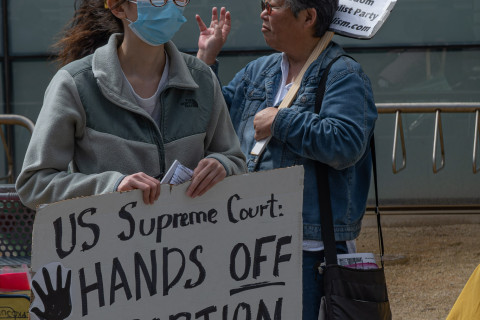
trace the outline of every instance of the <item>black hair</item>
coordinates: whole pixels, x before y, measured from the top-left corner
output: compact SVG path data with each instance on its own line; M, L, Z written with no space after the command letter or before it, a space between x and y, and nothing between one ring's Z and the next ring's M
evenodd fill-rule
M315 9L317 13L317 21L315 27L315 32L314 36L318 37L322 37L328 29L330 25L333 20L335 13L338 7L338 0L285 0L285 4L291 9L295 17L297 17L299 12L306 9L311 8Z

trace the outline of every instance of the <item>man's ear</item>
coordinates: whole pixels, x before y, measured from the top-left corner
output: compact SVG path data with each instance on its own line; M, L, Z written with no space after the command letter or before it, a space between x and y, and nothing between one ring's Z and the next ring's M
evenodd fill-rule
M119 6L115 4L119 3L118 2L118 0L105 0L106 8L107 8L111 11L114 16L122 20L122 19L126 18L126 15L123 6L123 4Z
M305 27L310 28L314 28L316 24L318 18L317 12L315 8L307 8L309 9L305 9L305 14L304 18L305 23Z

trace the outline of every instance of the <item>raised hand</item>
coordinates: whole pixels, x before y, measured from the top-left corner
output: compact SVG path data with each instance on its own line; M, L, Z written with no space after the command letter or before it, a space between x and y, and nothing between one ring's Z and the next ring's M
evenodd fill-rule
M56 283L56 287L54 290L50 276L46 268L42 268L42 273L45 281L46 289L45 293L36 280L32 280L32 285L35 289L36 297L42 300L44 308L43 312L37 307L32 308L31 312L35 314L39 319L46 320L62 320L67 318L71 313L72 309L72 305L70 293L71 279L71 270L68 270L65 287L62 287L62 269L60 263L57 267Z
M225 7L222 7L220 11L220 17L218 17L218 11L216 7L212 7L212 17L210 27L207 27L199 15L196 15L196 19L200 32L198 43L199 49L197 53L197 57L209 65L214 64L217 56L227 39L231 28L231 17L230 12L226 11Z

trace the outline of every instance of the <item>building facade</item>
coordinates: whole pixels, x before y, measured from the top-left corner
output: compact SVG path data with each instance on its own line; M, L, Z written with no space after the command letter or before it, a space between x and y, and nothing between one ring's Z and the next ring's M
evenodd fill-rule
M381 205L444 208L480 208L480 172L480 151L478 115L480 108L480 0L399 0L385 24L371 40L357 40L335 35L334 40L343 45L348 53L360 62L371 79L380 116L377 123L376 132L380 201ZM0 73L0 113L23 115L35 122L42 104L44 91L56 70L52 45L73 15L75 0L2 0L0 18L1 22ZM232 15L232 30L220 58L220 81L225 84L249 61L272 52L264 42L261 31L260 4L259 0L228 1L224 0L192 0L185 10L187 21L175 37L174 42L182 51L196 54L198 29L194 16L198 12L206 22L210 20L212 6L226 6ZM17 126L5 130L14 156L14 174L19 173L30 134L26 129ZM4 151L0 155L0 176L4 176L8 170ZM405 148L402 153L402 141Z

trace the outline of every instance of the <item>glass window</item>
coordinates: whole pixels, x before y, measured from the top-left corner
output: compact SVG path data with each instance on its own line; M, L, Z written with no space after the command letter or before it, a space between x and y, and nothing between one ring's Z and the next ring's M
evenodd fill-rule
M195 19L195 14L199 14L207 26L210 24L211 18L212 7L216 6L220 10L220 6L225 6L232 15L232 26L230 35L224 48L224 50L245 48L252 49L267 49L266 45L261 32L261 21L260 17L261 9L259 0L225 1L213 0L197 0L189 2L189 5L185 8L184 15L188 20L181 28L172 41L180 48L198 50L197 46L199 31L197 23Z
M349 39L345 37L337 37L339 42L345 45L360 46L381 46L448 45L480 43L480 3L475 0L458 0L454 1L446 0L399 0L385 23L372 40L361 40Z
M398 0L393 12L374 38L370 40L358 40L337 36L333 39L346 47L348 52L360 62L371 80L377 103L388 102L480 102L480 12L480 2L476 0ZM475 192L478 188L478 175L472 175L472 159L474 128L474 114L446 114L442 116L445 144L446 161L445 168L436 175L432 170L433 135L435 115L431 114L403 114L407 153L407 168L396 175L392 173L393 132L395 116L391 114L380 114L376 127L376 133L381 205L424 204L479 204L480 200ZM41 108L44 92L55 71L55 66L48 61L15 59L17 55L47 55L61 30L73 15L75 1L55 0L6 0L9 8L10 55L13 59L12 68L12 112L29 117L34 122ZM229 2L224 0L191 0L184 13L187 20L173 40L181 50L193 53L197 52L198 28L194 14L200 14L206 24L210 23L212 6L226 6L232 15L232 31L220 57L219 78L225 86L240 69L250 61L272 51L265 43L261 30L260 7L259 0L249 0ZM15 130L15 158L16 174L20 170L31 133L18 126ZM0 77L0 103L3 111L3 77ZM6 167L4 157L0 150L0 172ZM245 49L251 53L244 54Z
M480 44L480 2L471 0L462 0L454 2L443 0L403 0L398 2L384 25L372 40L357 40L335 35L335 41L352 50L352 55L359 60L372 81L377 102L450 101L480 101L480 49L471 47L472 44ZM228 3L227 9L232 12L232 30L223 51L260 50L267 52L271 49L265 44L261 31L260 7L257 0L247 0L242 2ZM224 1L213 1L199 0L190 3L184 11L188 21L180 30L174 39L179 48L192 52L197 50L198 27L195 20L195 13L200 14L207 26L211 18L211 7L225 5ZM228 83L236 72L242 67L243 57L236 61L237 56L228 55L229 65L221 64L220 77L222 83ZM462 48L460 44L468 44L471 48ZM369 52L368 47L377 47ZM421 46L417 50L412 46ZM224 72L225 67L231 71ZM432 45L432 49L424 48ZM456 47L449 48L449 44Z
M236 56L222 56L218 58L219 62L219 67L218 74L222 85L227 85L229 82L235 75L238 72L250 62L260 57L259 55L240 55Z
M0 146L0 177L3 177L7 175L7 165L6 158L4 150L3 143ZM2 114L5 107L4 98L4 89L3 91L4 86L3 77L0 77L0 109ZM3 63L0 63L0 70L3 75ZM0 180L0 183L5 183L5 180ZM4 126L1 126L0 130L4 130Z
M393 10L385 23L372 40L361 40L338 36L333 39L345 46L357 47L386 46L408 46L476 44L480 44L480 2L473 0L460 0L456 1L442 0L402 0L397 2ZM197 50L198 29L195 19L195 14L199 13L208 27L211 17L211 8L215 6L219 7L224 6L232 13L232 29L224 50L241 48L256 49L268 49L261 32L261 25L259 0L249 0L232 2L204 0L197 0L186 7L184 14L188 21L182 27L175 38L175 42L179 47Z
M52 51L51 47L62 28L73 16L74 9L73 5L75 1L55 0L43 0L39 1L27 0L8 0L9 7L10 39L10 54L15 55L21 55L44 54Z
M471 102L480 101L480 53L480 49L444 49L407 49L381 50L374 52L365 51L352 54L362 65L364 69L369 76L374 90L376 102L434 102L438 101L449 102Z
M55 71L55 66L52 62L38 61L19 61L12 64L12 71L14 75L12 104L13 108L13 113L25 116L35 123L42 105L45 91ZM21 126L16 126L15 131L15 152L16 156L15 163L16 175L20 171L27 146L30 139L30 132Z
M3 56L3 33L4 32L0 32L0 56ZM3 6L1 4L0 6L0 26L3 26L3 10ZM0 29L0 31L4 30L3 29L3 27Z
M4 100L5 102L4 91L4 77L0 77L0 112L3 113L5 109L5 105ZM2 75L4 71L4 64L2 60L0 63L0 71Z

